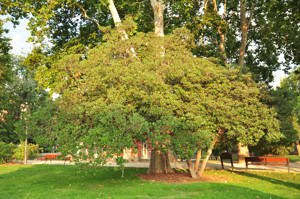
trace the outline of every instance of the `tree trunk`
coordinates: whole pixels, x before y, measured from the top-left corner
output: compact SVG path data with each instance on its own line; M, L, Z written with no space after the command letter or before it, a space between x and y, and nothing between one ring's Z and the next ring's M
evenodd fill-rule
M112 15L112 16L115 26L119 26L121 24L121 20L119 16L118 12L113 1L114 0L108 0L109 5L109 9Z
M108 0L110 13L111 13L115 26L118 27L121 25L121 20L119 16L118 12L113 1L114 0ZM121 36L121 39L124 40L128 39L128 37L127 33L123 30L122 30L119 32L123 34L123 36ZM137 56L135 51L134 48L131 47L130 50L131 52L133 57L136 57Z
M192 159L189 159L185 162L187 162L187 165L190 172L192 178L197 178L197 172L195 172L199 169L195 167L194 166L191 160Z
M197 156L195 164L195 169L198 170L199 168L199 166L201 158L201 154L202 150L200 148L197 153Z
M241 37L241 42L239 52L238 62L238 66L242 66L244 63L246 49L247 43L247 37L248 29L251 23L252 17L253 19L254 6L255 4L252 5L250 12L250 16L248 20L248 22L246 18L246 2L245 0L241 0L240 3L240 19Z
M206 165L212 153L212 150L217 140L218 136L217 136L213 141L209 147L207 151L207 155L203 161L199 170L197 174L198 178L204 177L203 176L203 174L206 167Z
M24 145L24 165L27 165L27 156L28 158L27 151L27 146L28 140L26 137ZM27 135L27 131L26 129L26 133Z
M226 49L226 34L220 30L222 28L219 28L218 33L219 31L220 41L220 45L219 43L221 57L223 58L225 64L227 64L227 60Z
M217 29L220 39L219 47L220 49L220 54L225 64L227 64L226 46L226 33L224 29L224 27L218 26ZM218 14L218 10L216 0L213 0L214 11ZM226 14L226 2L225 0L224 7L224 11L223 16L227 15ZM223 19L224 21L224 18Z
M197 153L197 156L195 164L192 164L194 163L190 160L192 159L188 159L187 162L186 160L188 168L190 172L191 177L194 178L198 178L197 174L199 170L199 165L201 157L201 149L199 149Z
M163 16L165 8L165 5L163 0L151 0L151 4L154 12L154 19L155 29L155 33L157 36L164 37L164 16Z
M170 165L169 157L168 156L168 152L161 152L160 150L152 149L151 154L151 156L149 168L147 172L149 174L166 174L173 173L173 171Z
M245 164L245 157L249 157L249 150L247 145L243 145L240 143L238 143L238 163L241 164Z
M247 37L248 26L246 20L246 2L242 0L241 0L240 4L240 19L241 37L241 42L239 51L238 66L240 66L244 64L245 52L246 51Z
M203 174L206 167L206 165L212 153L212 150L215 144L219 138L219 136L225 133L225 129L219 129L218 134L213 140L207 151L207 155L205 159L203 161L199 170L197 174L198 178L204 177L203 176Z
M147 173L150 174L165 173L165 174L169 173L173 173L173 171L170 165L169 152L162 152L158 151L160 150L152 149L151 154L150 164ZM160 37L164 37L164 21L163 14L165 9L165 5L163 0L150 0L152 8L153 8L154 14L155 34ZM163 51L162 53L162 57L164 55Z
M300 143L298 139L296 142L296 146L298 154L299 157L300 155Z

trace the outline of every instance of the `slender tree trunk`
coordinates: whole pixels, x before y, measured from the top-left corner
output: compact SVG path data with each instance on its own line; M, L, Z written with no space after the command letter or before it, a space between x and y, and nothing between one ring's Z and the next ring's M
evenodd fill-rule
M241 37L241 43L239 51L238 66L240 66L244 64L245 53L246 49L247 39L248 26L246 20L246 2L242 0L240 2L240 19Z
M300 155L300 143L298 139L296 142L296 146L298 154L299 157Z
M217 29L219 35L220 41L219 45L220 53L221 56L225 64L227 64L226 46L226 33L224 29L224 27L218 26ZM213 0L214 11L218 14L218 10L216 0ZM226 14L226 0L224 3L224 6L223 21Z
M198 178L204 177L203 176L203 174L206 167L206 165L212 153L212 151L214 147L215 144L219 138L219 136L225 133L225 129L221 129L218 131L218 135L216 135L216 136L213 140L207 151L207 155L203 161L199 170L197 174Z
M199 170L197 174L198 179L199 178L203 177L203 174L206 167L206 165L212 153L212 150L217 140L218 136L213 140L213 141L209 147L207 151L207 155L203 161Z
M168 156L168 152L161 152L160 150L152 149L151 154L151 156L149 168L147 172L149 174L166 174L173 173L173 171L170 165L169 157Z
M238 143L238 163L240 164L244 164L245 162L245 157L249 157L249 150L247 145L243 145L240 143Z
M108 0L109 6L108 6L114 22L115 26L118 27L121 25L121 20L119 16L118 12L113 1L114 0ZM123 30L119 31L124 35L120 38L122 38L122 40L124 40L128 39L128 37L127 33ZM135 51L134 48L131 47L130 50L134 58L135 57L137 56Z
M204 45L203 44L204 30L204 28L201 33L200 42L200 46ZM204 0L204 12L208 11L207 10L207 0Z
M252 17L253 19L254 6L255 4L252 5L250 12L250 16L248 20L248 22L246 18L246 0L241 0L240 3L240 19L241 37L241 42L239 52L238 62L238 66L242 66L244 63L246 49L247 43L247 39L248 29L251 23Z
M25 146L24 153L24 165L27 165L27 156L28 158L27 152L27 148L28 140L26 137L24 145ZM27 134L27 129L26 131L26 136Z
M197 156L195 164L195 169L198 170L199 168L199 166L201 158L201 154L202 150L200 148L197 153Z

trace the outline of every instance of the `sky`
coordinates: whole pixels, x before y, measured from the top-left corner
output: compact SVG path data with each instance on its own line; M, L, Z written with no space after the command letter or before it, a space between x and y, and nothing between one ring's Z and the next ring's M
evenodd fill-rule
M31 51L33 47L33 43L28 43L27 41L30 36L30 32L25 28L27 28L28 20L24 19L22 20L21 20L19 25L14 28L12 24L11 23L7 23L3 26L8 29L9 29L9 34L8 32L7 37L11 38L11 44L13 48L11 52L12 54L17 55L25 55ZM283 71L277 71L273 73L275 77L275 81L271 83L271 87L272 86L275 88L280 85L280 81L287 76Z

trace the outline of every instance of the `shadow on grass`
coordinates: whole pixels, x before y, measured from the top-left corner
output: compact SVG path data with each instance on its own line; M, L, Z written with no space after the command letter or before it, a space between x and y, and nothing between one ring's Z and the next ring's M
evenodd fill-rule
M6 168L2 167L4 172L0 172L0 194L1 198L87 198L234 198L238 197L247 198L286 198L275 194L238 186L228 183L203 182L199 183L181 184L169 184L158 182L148 181L144 181L138 178L135 174L146 172L146 169L126 168L125 173L125 178L121 178L121 171L115 172L113 168L102 169L96 172L95 175L78 174L75 166L51 165L31 165L29 166L20 166L16 168ZM282 182L288 187L294 183ZM257 177L252 174L248 177Z
M276 178L276 173L273 173L273 174L275 177L274 178L265 176L263 176L248 172L244 172L238 171L240 172L235 172L236 174L248 177L254 178L265 181L269 182L273 184L280 185L282 185L289 188L294 188L298 190L300 190L300 184L298 183L286 182L282 180ZM288 176L292 176L294 174L290 174L286 173L284 175Z

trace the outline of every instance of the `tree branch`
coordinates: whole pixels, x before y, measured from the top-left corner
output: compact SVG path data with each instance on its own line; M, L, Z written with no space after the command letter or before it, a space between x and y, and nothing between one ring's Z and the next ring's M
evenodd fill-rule
M255 4L256 3L252 4L250 12L250 16L247 22L247 27L249 27L251 23L251 19L252 21L254 10Z
M95 22L99 30L102 30L99 28L101 28L100 24L94 19L90 17L87 15L87 11L82 7L84 6L82 6L78 3L77 2L75 3L77 7L78 6L83 12L82 14L84 18L86 18L94 22L94 24Z

